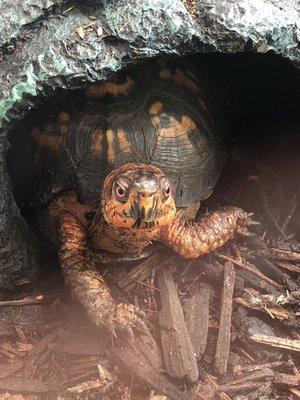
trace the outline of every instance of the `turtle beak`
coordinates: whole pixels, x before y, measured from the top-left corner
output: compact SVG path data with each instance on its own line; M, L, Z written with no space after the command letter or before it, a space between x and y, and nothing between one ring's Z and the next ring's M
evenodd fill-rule
M151 227L152 222L154 226L154 220L157 215L158 204L159 202L158 196L159 196L158 192L159 186L157 181L155 177L151 174L144 173L134 182L134 186L136 190L137 196L134 203L133 207L133 211L137 219L136 224L140 226L142 222L149 224L149 227Z
M143 222L148 222L152 221L155 217L157 213L157 207L154 205L157 205L157 197L155 194L149 195L141 194L139 197L138 205L139 209L139 216Z

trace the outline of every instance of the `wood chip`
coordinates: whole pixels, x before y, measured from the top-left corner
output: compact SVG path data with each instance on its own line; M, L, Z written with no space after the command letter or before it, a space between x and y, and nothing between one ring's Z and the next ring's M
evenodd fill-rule
M189 333L185 321L182 307L171 272L165 268L161 268L158 274L158 284L160 291L160 299L161 309L159 313L159 323L161 331L161 339L164 365L167 372L170 376L182 379L185 378L192 382L196 381L198 377L198 369L195 354Z
M235 303L240 305L249 309L260 311L268 315L272 318L276 318L280 320L290 320L295 319L294 313L291 311L286 309L279 305L276 305L276 303L273 304L267 300L272 298L262 295L258 292L251 288L245 288L244 292L243 297L238 297L234 299Z
M283 290L284 286L276 282L262 273L257 267L253 265L248 262L244 261L243 262L238 260L234 258L223 254L217 253L215 253L216 255L224 260L226 260L232 262L233 264L238 266L256 275L268 283L279 289Z
M157 270L159 266L164 259L160 252L153 254L141 262L136 266L129 271L119 277L117 283L120 289L126 292L130 291L136 286L140 283L145 282L150 277L153 270Z
M30 379L21 377L19 378L12 377L8 377L0 380L0 390L4 390L4 391L20 393L20 392L31 393L37 393L56 392L62 389L59 385L50 384L41 382L36 379Z
M58 336L62 336L64 332L62 329L57 329L55 328L45 336L38 342L35 345L28 353L28 355L24 363L24 376L29 378L29 377L33 376L34 373L37 366L37 363L39 358L43 352L47 349L48 345L54 341Z
M274 383L278 384L282 386L294 387L300 385L300 374L295 375L291 375L282 373L276 373L274 377Z
M256 371L234 380L224 385L220 386L219 390L222 390L226 392L229 388L238 386L242 384L248 383L252 381L258 380L262 380L268 378L270 378L274 376L274 372L272 369L268 368L263 368L263 369Z
M0 301L0 307L15 306L21 306L33 304L38 304L42 302L44 297L43 295L36 295L38 296L31 297L27 297L22 299L16 300L6 300Z
M97 380L90 380L79 384L73 387L69 388L67 388L68 392L73 393L80 393L84 392L88 390L102 387L105 383L105 381L101 381L100 379L95 379Z
M257 333L250 336L249 335L250 339L258 343L269 345L273 347L285 349L298 352L300 351L300 340L294 340L280 337L263 335L265 334L263 334Z
M152 364L149 361L149 356L146 358L143 341L143 338L135 338L135 342L133 346L131 346L125 343L114 348L112 354L118 364L122 379L127 378L129 383L132 384L132 380L138 381L147 386L149 390L153 390L158 393L168 396L173 400L185 400L185 393L180 391L176 385L168 379L164 373L162 373L162 367L157 366L157 362ZM147 352L151 351L148 347Z
M212 291L212 287L204 283L201 283L192 295L184 300L184 312L186 323L191 339L194 351L197 357L204 353L206 347L208 331L209 319L209 304Z
M235 278L235 270L233 264L230 262L226 262L224 268L224 279L222 295L221 300L221 310L219 331L218 336L216 353L215 358L215 370L220 374L224 374L226 373L229 356L230 342L231 332L231 320L232 310L233 294Z
M300 267L288 262L281 261L277 261L276 263L278 267L282 268L295 273L300 274Z
M23 362L18 360L12 360L12 361L5 363L1 363L0 366L0 379L8 376L11 375L19 370L23 367Z

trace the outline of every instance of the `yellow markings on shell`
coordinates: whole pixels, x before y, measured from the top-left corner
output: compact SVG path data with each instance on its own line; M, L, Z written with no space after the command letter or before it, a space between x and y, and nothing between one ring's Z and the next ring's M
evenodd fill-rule
M199 102L201 107L206 111L208 111L205 102L205 98L198 85L189 77L183 73L180 69L176 69L176 70L173 74L170 70L164 69L162 69L159 74L159 76L163 79L168 79L172 80L179 86L183 87L196 96L198 101ZM188 71L189 74L193 76L191 72L192 71Z
M91 97L101 98L108 94L109 94L115 97L121 95L128 95L131 91L133 88L135 83L134 82L133 78L127 75L125 83L118 84L113 82L110 82L98 83L88 86L85 90L85 92L86 96Z
M171 71L168 69L163 68L159 73L159 76L163 79L173 79L173 75Z
M102 149L102 145L103 133L101 129L99 128L98 128L92 133L91 138L91 149L93 153L97 155L101 155Z
M113 145L113 139L114 133L111 129L106 132L107 150L107 161L109 164L113 164L115 160L115 151Z
M38 127L36 127L31 131L30 135L37 144L40 150L41 149L47 149L51 150L55 152L59 149L60 142L60 138L57 136L55 136L46 130L45 132L41 133Z
M117 136L119 144L119 149L120 149L122 153L132 153L132 149L131 144L126 137L124 130L118 130L117 132Z
M150 108L149 111L150 116L151 114L151 120L153 125L156 126L159 124L160 120L158 115L162 112L163 105L162 104L160 101L156 101L158 102L153 103Z
M161 113L163 105L162 104L160 101L156 101L158 102L153 103L150 108L149 111L150 114L152 115L156 115L160 113Z
M177 119L173 117L169 117L170 122L169 126L160 130L160 136L167 138L174 138L186 135L193 130L196 129L196 125L194 121L188 116L187 115L183 115L181 122L177 120Z
M173 117L169 117L170 122L169 126L165 128L161 128L158 132L158 141L165 139L175 138L181 142L184 147L188 147L190 148L194 147L188 135L191 132L196 129L196 125L194 121L187 115L183 115L181 121L179 121Z
M183 87L193 94L196 98L199 104L201 109L206 113L206 115L210 121L212 120L208 109L206 103L205 97L199 87L190 77L193 75L191 71L186 72L191 76L185 75L180 69L176 69L174 73L168 69L161 69L159 75L162 79L166 79L173 80L176 85ZM205 126L208 131L209 129L206 122L202 121Z

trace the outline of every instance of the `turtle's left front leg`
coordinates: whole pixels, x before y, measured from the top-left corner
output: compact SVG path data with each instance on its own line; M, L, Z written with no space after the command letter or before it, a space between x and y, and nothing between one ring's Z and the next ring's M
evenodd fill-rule
M214 212L206 214L200 221L188 221L182 217L178 217L168 226L162 228L161 233L161 240L184 258L196 258L200 256L213 251L222 246L229 240L233 238L235 234L239 234L243 236L250 236L247 226L258 224L250 219L250 214L237 207L225 207Z

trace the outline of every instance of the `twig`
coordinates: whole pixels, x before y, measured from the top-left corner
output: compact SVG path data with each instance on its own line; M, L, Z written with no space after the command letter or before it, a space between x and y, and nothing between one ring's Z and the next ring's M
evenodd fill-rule
M256 275L265 281L279 289L284 289L283 285L280 284L274 281L270 278L266 276L261 272L256 267L249 263L245 261L243 263L229 256L216 252L215 254L219 257L225 260L230 261L234 264Z
M18 300L6 300L0 301L0 307L13 306L22 306L34 304L38 304L42 302L44 298L44 296L42 295L38 295L34 297L28 297Z
M293 264L286 262L282 261L278 261L277 260L276 265L282 268L286 269L291 272L294 272L300 274L300 267L297 266Z
M280 337L264 335L264 334L257 333L252 335L249 338L256 342L272 346L273 347L285 349L292 351L296 351L299 352L300 350L300 340L294 340Z
M232 387L233 387L256 380L260 380L268 378L273 377L275 373L269 368L265 368L251 373L228 383L227 383L219 388L221 390L226 391Z
M218 337L217 346L215 358L215 367L216 371L220 374L224 374L227 369L227 365L229 356L230 340L231 319L232 309L233 294L235 279L235 271L234 267L231 262L226 262L224 268L224 280L222 296L221 312L219 332Z

